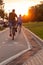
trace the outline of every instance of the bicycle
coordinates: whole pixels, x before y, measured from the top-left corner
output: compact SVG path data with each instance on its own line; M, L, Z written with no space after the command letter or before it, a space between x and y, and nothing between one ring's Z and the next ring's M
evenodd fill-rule
M15 33L17 32L17 27L16 26L12 26L11 28L11 32L12 40L14 40Z

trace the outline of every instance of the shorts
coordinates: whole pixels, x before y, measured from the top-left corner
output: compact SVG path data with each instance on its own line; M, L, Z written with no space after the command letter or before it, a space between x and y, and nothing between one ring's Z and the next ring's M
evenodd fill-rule
M17 24L13 22L15 21L11 22L13 21L9 21L9 25L10 29L11 27L16 25Z
M18 22L18 26L21 26L23 24L20 22Z

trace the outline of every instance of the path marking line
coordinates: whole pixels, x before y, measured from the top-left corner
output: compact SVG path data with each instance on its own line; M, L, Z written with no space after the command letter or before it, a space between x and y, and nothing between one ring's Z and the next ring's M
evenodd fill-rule
M24 50L21 52L7 59L0 63L0 65L5 65L18 57L30 49L25 49L27 50Z
M31 34L32 38L34 38L34 39L42 48L43 45L40 44L41 42L43 44L43 40L35 34L28 29L23 26L23 28Z
M23 31L23 30L22 28L22 32L24 36L28 46L28 49L31 49L32 47L27 37Z
M30 45L28 40L26 36L23 31L22 29L22 32L24 36L28 46L28 49L26 49L13 56L1 62L0 65L5 65L18 57L24 53L31 49L31 45Z

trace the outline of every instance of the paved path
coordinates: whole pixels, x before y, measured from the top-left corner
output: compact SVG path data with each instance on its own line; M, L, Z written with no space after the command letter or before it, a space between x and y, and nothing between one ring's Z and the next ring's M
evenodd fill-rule
M0 56L3 61L4 59L8 58L14 55L16 55L18 52L22 52L23 50L30 49L31 46L32 45L32 49L23 54L21 56L13 60L9 63L7 65L43 65L43 47L41 48L40 45L38 43L36 43L36 41L32 38L31 34L25 30L22 31L21 33L16 35L15 40L13 42L9 36L8 34L8 30L6 31L6 33L5 32L3 33L4 36L4 38L2 38L2 33L0 33L1 34L1 38L2 38L0 42L2 42L2 39L5 39L3 40L4 41L3 43L0 43L0 49L3 49L4 51L1 53L3 57ZM4 53L4 56L3 56L3 53ZM23 31L25 32L23 33ZM24 33L26 34L24 35ZM5 34L7 34L7 36ZM5 54L4 52L6 52ZM25 36L25 35L27 35ZM26 37L27 36L27 38ZM4 40L6 40L4 41ZM7 41L5 42L5 41ZM29 42L31 42L29 43ZM30 44L32 44L30 45ZM7 52L9 52L7 53ZM8 54L10 54L8 55ZM5 34L4 33L5 33ZM28 38L28 39L27 38ZM3 47L2 46L3 46ZM2 48L1 47L2 47ZM0 51L1 52L1 51ZM7 56L7 57L6 57ZM4 64L5 65L5 64Z
M27 31L26 29L23 29L24 32L26 36L27 37L29 42L29 41L32 47L32 49L26 52L17 58L8 63L7 65L35 65L35 62L37 59L34 59L33 61L32 58L37 58L36 55L37 52L39 52L39 50L41 50L42 47L36 42L32 36L29 31ZM30 64L28 62L30 62ZM37 63L36 65L38 65ZM41 65L40 63L39 65ZM39 55L39 54L38 55ZM41 56L42 57L42 56ZM38 58L39 58L39 57ZM40 60L40 59L39 59ZM30 61L29 61L30 60ZM32 60L32 61L31 61ZM34 61L35 60L35 61ZM38 61L39 62L39 61ZM42 61L41 62L42 62Z
M31 43L34 50L36 51L39 51L34 54L30 58L28 57L28 59L22 65L43 65L43 46L40 46L40 45L43 45L40 43L40 45L39 45L39 43L37 43L35 42L34 38L32 38L31 34L29 32L26 33L27 36L29 40L31 41ZM37 50L35 50L35 47ZM39 50L37 49L40 48ZM32 53L32 50L31 53ZM34 43L36 43L34 44ZM26 30L25 30L26 31ZM28 33L29 33L29 34ZM39 47L38 47L39 46ZM34 52L34 51L33 52ZM29 54L28 55L29 55Z
M15 35L15 40L12 40L9 36L9 29L6 29L6 30L0 33L0 63L1 63L11 57L27 49L29 50L30 48L30 44L27 43L27 39L24 37L26 37L23 33L23 31L21 31L20 35L18 32L16 36Z
M37 53L29 59L25 61L22 65L43 65L43 49L39 50L41 51L37 51L39 52Z

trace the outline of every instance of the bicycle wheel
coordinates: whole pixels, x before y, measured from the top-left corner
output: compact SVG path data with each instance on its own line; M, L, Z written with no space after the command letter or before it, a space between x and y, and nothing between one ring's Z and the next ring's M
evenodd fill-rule
M15 28L13 26L12 28L12 40L14 40L15 32Z

